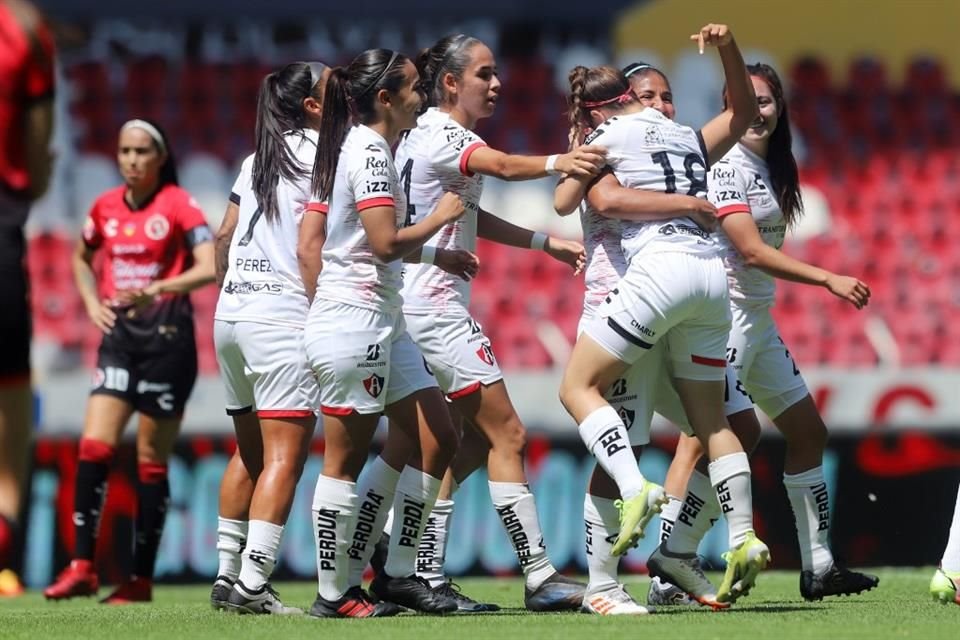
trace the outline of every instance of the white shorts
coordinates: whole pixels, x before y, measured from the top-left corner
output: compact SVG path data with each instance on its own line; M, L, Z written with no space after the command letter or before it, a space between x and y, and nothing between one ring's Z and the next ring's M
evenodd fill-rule
M308 359L320 386L320 406L323 413L329 415L369 414L382 413L386 407L420 390L437 386L437 381L428 369L425 360L406 331L403 316L400 312L386 313L332 301L316 300L311 308L306 327L304 341Z
M239 415L255 409L260 418L297 418L314 416L317 408L319 390L312 371L308 365L303 347L302 330L276 325L245 321L214 320L214 339L217 358L226 391L228 415Z
M689 253L671 252L636 257L627 272L597 311L597 317L585 327L585 332L614 356L628 364L633 364L650 351L664 337L675 377L694 380L723 380L726 361L725 355L731 320L727 280L722 260L717 256L704 257Z
M503 380L503 375L494 355L489 338L485 336L481 327L464 308L463 312L435 316L406 314L405 318L408 332L435 376L441 389L449 399L456 399L477 391L483 385L487 385Z
M809 394L806 384L789 351L780 336L768 307L749 307L732 304L733 323L728 346L728 359L755 404L772 420Z

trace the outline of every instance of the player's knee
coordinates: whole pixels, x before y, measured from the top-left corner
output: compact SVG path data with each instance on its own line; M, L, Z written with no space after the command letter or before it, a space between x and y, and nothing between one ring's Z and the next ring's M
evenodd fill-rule
M522 453L526 446L526 430L524 426L517 415L514 412L508 419L501 421L495 431L490 434L491 448L499 450L506 450L512 453Z

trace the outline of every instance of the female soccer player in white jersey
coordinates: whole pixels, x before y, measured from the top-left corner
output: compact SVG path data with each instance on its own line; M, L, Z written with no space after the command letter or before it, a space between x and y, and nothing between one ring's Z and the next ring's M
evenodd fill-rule
M713 238L690 220L678 217L664 222L622 222L622 245L629 262L628 270L578 340L561 384L560 399L577 422L583 439L602 467L616 482L620 495L620 533L611 551L615 555L623 554L634 544L648 521L664 502L662 488L645 480L638 470L623 420L603 397L612 384L655 343L665 337L675 383L688 420L707 450L714 487L726 509L731 547L726 575L716 595L716 602L727 603L749 590L769 557L769 550L753 533L749 465L740 443L723 418L725 352L730 320L724 268ZM701 44L718 46L733 105L697 133L638 103L621 71L607 67L580 70L571 84L571 104L577 119L596 129L586 141L607 147L610 167L622 186L705 196L707 164L730 148L746 130L757 114L756 101L737 46L726 26L710 24L692 37Z
M430 237L465 213L460 197L446 193L422 221L405 227L406 199L390 150L403 130L414 128L422 100L419 76L413 63L401 54L378 48L358 55L349 66L334 69L327 85L320 137L331 144L318 146L312 191L331 206L313 205L300 233L301 270L312 300L305 335L306 353L319 383L326 446L323 469L316 485L313 508L320 590L310 613L330 617L365 617L385 614L380 607L347 592L350 549L362 504L356 484L381 413L418 444L419 455L399 474L393 503L397 516L392 534L398 541L372 590L379 599L429 613L456 611L456 601L433 592L425 582L414 575L417 548L440 489L441 479L457 447L457 439L440 390L405 328L401 308L401 259L418 251ZM317 275L315 239L323 235L322 268Z
M440 248L475 251L477 236L511 246L538 249L576 268L582 254L583 246L517 227L479 208L484 175L513 180L541 178L559 170L579 175L594 175L604 158L589 146L554 157L509 155L488 146L473 130L479 120L493 115L501 86L493 53L483 42L463 34L448 36L422 52L417 64L430 107L397 148L397 164L407 201L407 225L424 219L447 191L456 193L463 199L466 215L445 227L423 246L420 264L408 265L404 271L403 308L408 330L456 411L489 443L479 455L470 450L465 457L480 464L486 458L492 502L507 531L525 576L525 606L534 611L559 610L579 607L584 586L558 574L547 556L533 494L529 491L524 466L525 429L512 405L489 339L469 312L470 284L431 265L430 256ZM436 591L454 597L463 611L484 611L492 608L474 601L455 590L442 574L442 558L454 501L440 500L432 516L432 539L419 554L420 573ZM383 454L361 484L361 496L385 496L387 505L399 472L410 453L410 443L391 437ZM357 584L374 548L368 539L357 543L366 547L353 568L352 582ZM461 482L477 467L456 465L455 483ZM379 530L388 513L383 509L376 514L372 529ZM397 537L390 535L391 553Z
M256 152L244 160L230 197L231 204L217 236L231 238L225 254L222 241L217 256L223 280L215 314L214 335L218 359L227 394L227 414L234 417L241 457L251 461L253 489L248 501L242 474L235 473L236 457L222 480L230 489L224 508L240 503L233 518L221 516L218 526L218 547L227 562L221 567L211 598L214 605L245 613L270 614L303 613L298 609L283 606L268 581L276 562L283 530L306 457L316 421L317 387L303 350L302 333L308 309L307 295L300 277L296 251L299 223L311 198L311 169L316 150L324 87L330 69L321 63L292 63L264 77L259 91L255 134ZM242 558L237 568L236 557L242 546ZM250 414L258 418L250 429Z
M850 571L836 564L829 548L829 500L821 464L827 437L827 429L788 350L781 339L770 312L775 292L775 277L824 287L861 310L869 301L870 287L853 277L835 274L791 258L780 251L786 231L803 213L797 166L793 156L787 107L780 79L768 64L749 65L748 69L761 113L741 139L712 170L709 179L709 199L717 206L722 233L718 235L729 280L733 325L727 350L728 359L753 402L769 416L786 440L783 480L796 520L802 564L800 592L806 600L820 600L825 596L858 593L878 585L876 576ZM670 535L650 559L670 573L679 558L692 558L721 505L708 499L701 510L677 520ZM759 434L749 425L741 429L741 415L727 417L748 451L753 449ZM704 503L704 468L702 461L691 477L689 492L697 496L693 503Z

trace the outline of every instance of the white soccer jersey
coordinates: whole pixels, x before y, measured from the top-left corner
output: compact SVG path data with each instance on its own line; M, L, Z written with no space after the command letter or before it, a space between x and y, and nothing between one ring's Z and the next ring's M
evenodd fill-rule
M327 215L327 233L323 251L323 265L317 284L316 299L330 300L374 310L390 311L399 310L401 303L400 293L402 264L400 259L386 264L372 253L360 216L360 211L379 206L395 207L395 224L402 227L406 210L406 199L400 185L391 151L385 139L367 126L360 124L351 128L342 146Z
M599 126L585 142L604 146L608 149L607 162L623 187L671 193L681 193L698 197L706 197L707 154L700 134L689 127L675 123L654 109L646 108L639 112L612 117ZM705 232L686 216L662 221L636 222L621 221L623 236L622 245L628 261L642 251L653 250L703 254L717 252L717 246L711 234Z
M397 149L396 164L407 200L406 224L417 223L432 212L445 191L455 193L461 197L465 210L461 218L447 225L427 241L426 245L446 249L463 249L475 252L477 236L477 216L484 176L471 174L467 168L468 159L475 150L486 145L481 138L452 119L447 113L432 108L418 118L418 126L404 137ZM429 314L446 311L452 304L465 308L469 307L470 283L435 266L420 264L408 264L404 266L403 309L408 314Z
M712 169L709 179L709 199L717 208L719 217L741 212L751 214L761 236L766 244L778 249L782 246L786 230L786 223L774 191L766 161L739 143ZM775 278L759 269L746 265L743 258L726 235L720 232L717 239L722 249L730 287L730 298L736 300L745 300L772 306L775 295Z
M257 202L252 183L253 154L245 159L229 199L239 206L238 223L230 244L228 257L229 263L215 312L215 319L230 321L245 321L299 327L304 326L309 305L301 278L296 254L299 224L310 200L310 174L314 160L318 135L316 131L307 129L285 135L286 142L305 171L304 177L292 182L281 178L276 189L279 216L272 222L267 220Z
M584 318L591 317L610 291L614 288L627 269L627 262L621 247L622 230L620 221L600 215L585 202L580 206L580 214L585 252L587 259L587 265L584 272L585 282L584 309L583 314Z

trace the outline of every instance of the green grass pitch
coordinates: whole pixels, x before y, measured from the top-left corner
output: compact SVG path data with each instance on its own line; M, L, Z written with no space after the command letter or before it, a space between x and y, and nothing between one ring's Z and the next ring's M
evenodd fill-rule
M298 638L348 640L356 638L383 640L395 638L473 640L520 638L527 640L546 638L628 639L664 637L695 640L761 638L775 640L812 639L816 640L909 638L931 640L960 638L960 606L935 604L928 594L928 583L934 569L877 569L881 579L880 588L859 596L806 603L798 596L798 573L773 571L762 574L753 593L729 611L715 613L706 609L670 608L646 617L599 617L576 613L531 614L522 609L522 582L518 579L463 579L460 583L465 593L503 605L501 613L433 617L405 614L395 618L364 620L320 620L305 616L293 618L240 616L212 610L208 602L209 586L158 586L152 604L117 607L100 606L91 598L48 604L37 591L18 598L0 601L0 638L7 640L37 640L42 638L167 640L185 638L244 640L294 640ZM299 582L276 585L286 603L308 608L315 594L315 584ZM627 580L628 589L639 599L645 598L648 578L638 575Z

